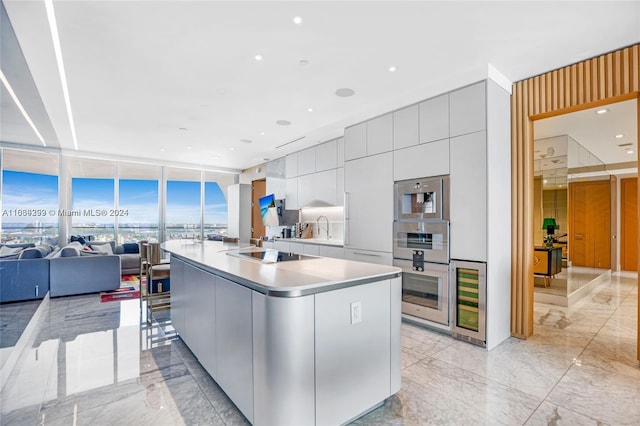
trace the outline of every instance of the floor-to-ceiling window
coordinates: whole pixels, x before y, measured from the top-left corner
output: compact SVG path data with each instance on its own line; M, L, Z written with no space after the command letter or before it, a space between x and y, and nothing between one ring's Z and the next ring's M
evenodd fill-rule
M124 242L151 241L163 241L168 239L225 236L227 229L227 212L226 189L238 179L235 175L215 172L156 165L78 157L67 157L54 150L50 152L36 152L4 148L0 150L2 154L0 165L0 239L4 242L39 242L47 240L56 243L55 239L59 234L64 240L73 235L88 236L95 240Z
M2 207L2 225L1 242L6 243L50 243L57 244L59 230L58 221L58 156L42 153L4 150L1 193Z
M166 168L166 186L165 239L168 240L184 238L198 238L201 234L201 172L196 170L173 168Z
M220 183L224 182L225 177L215 173L210 172L206 172L204 186L204 213L203 232L206 238L213 239L227 235L227 203L225 195L221 188Z
M71 235L80 235L98 241L115 241L115 220L116 216L115 195L115 163L110 161L77 158L69 160L69 169L71 177Z
M137 242L143 240L157 243L160 239L159 230L159 183L161 176L161 168L158 166L129 163L118 163L118 183L117 228L118 243Z

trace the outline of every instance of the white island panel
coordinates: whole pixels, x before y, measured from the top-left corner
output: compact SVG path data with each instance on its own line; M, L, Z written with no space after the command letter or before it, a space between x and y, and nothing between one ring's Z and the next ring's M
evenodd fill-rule
M391 331L390 280L377 282L315 295L316 341L316 425L337 425L354 418L378 404L391 395L391 361L390 352ZM360 310L361 319L356 318L357 313L352 314L352 310Z
M216 289L215 318L217 365L217 375L215 379L229 397L250 422L254 423L253 412L253 352L252 311L252 291L223 278L216 277ZM202 328L207 328L210 324L202 324Z
M290 426L305 425L313 425L315 421L314 334L314 295L295 298L273 298L254 292L253 297L253 342L255 402L254 407L255 424Z

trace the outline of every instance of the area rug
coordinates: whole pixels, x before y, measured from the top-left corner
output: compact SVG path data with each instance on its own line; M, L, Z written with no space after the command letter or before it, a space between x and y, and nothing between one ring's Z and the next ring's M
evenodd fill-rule
M140 291L135 287L122 287L116 290L107 292L101 292L101 302L105 302L118 301L128 299L134 299L140 297Z
M140 297L139 284L139 277L136 273L132 275L123 275L121 278L121 284L120 288L113 291L105 292L101 292L101 302L107 302L138 298Z

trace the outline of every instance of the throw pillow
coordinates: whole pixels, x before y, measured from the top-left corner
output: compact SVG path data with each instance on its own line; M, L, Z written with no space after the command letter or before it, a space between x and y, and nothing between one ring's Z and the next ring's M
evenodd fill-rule
M93 244L91 247L93 251L95 251L103 253L108 255L112 255L113 253L111 247L112 246L108 243L104 244Z
M137 243L124 243L123 246L125 255L126 254L135 254L139 253L139 248Z

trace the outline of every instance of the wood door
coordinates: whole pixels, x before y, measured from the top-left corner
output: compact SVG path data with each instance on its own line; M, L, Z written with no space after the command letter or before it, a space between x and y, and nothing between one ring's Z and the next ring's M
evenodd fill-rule
M570 184L570 210L569 243L570 251L569 255L573 265L608 269L611 265L611 247L610 243L611 237L610 225L611 221L610 190L610 182L602 181L579 182Z
M259 198L266 196L266 180L256 180L252 182L252 203L251 226L251 238L259 238L266 235L265 227L262 220L259 203Z
M638 271L638 214L637 201L638 195L637 178L621 179L621 259L621 270Z

